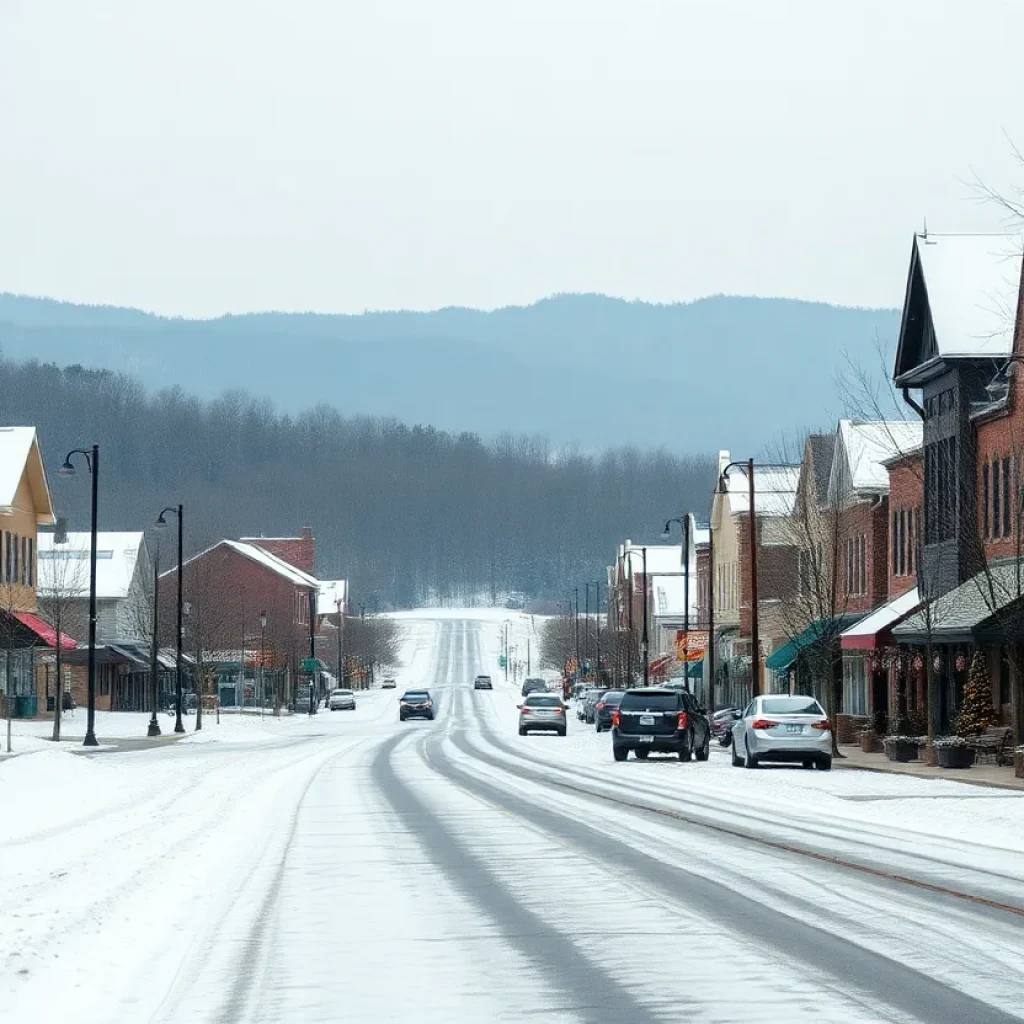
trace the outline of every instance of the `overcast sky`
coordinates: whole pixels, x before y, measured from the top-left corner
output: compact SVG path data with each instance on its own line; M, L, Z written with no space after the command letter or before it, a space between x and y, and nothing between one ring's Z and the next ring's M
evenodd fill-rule
M901 305L911 234L927 218L931 230L991 230L1001 223L995 209L978 204L962 181L975 171L999 189L1024 182L1004 133L1024 147L1024 2L1014 0L343 0L0 0L0 289L195 316L261 309L338 311L522 304L557 291L593 291L660 301L686 300L719 292L809 298L844 304Z

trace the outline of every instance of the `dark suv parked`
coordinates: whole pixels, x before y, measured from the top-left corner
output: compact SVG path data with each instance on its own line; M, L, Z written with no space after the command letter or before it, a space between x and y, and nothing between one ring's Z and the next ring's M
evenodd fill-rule
M663 688L641 688L626 691L612 718L612 748L615 761L625 761L631 749L639 759L645 759L650 752L676 753L681 761L689 761L694 754L701 761L707 761L709 754L711 730L706 713L692 694L679 690Z

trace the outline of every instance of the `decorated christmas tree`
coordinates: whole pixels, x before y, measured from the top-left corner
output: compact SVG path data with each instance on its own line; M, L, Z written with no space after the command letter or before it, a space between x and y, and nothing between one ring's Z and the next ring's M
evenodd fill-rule
M980 651L976 650L972 656L967 683L965 688L963 704L955 724L956 734L961 737L977 736L983 733L994 719L993 697L985 660Z

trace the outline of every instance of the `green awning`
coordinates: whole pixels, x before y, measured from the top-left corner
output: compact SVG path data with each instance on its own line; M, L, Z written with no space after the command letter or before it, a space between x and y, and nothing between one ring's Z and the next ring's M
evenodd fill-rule
M815 621L799 635L769 656L765 663L765 668L778 672L786 672L804 650L824 641L838 640L841 633L864 617L860 615L843 615L831 620L825 619Z
M703 660L699 661L692 662L687 666L686 673L686 677L692 679L703 679Z

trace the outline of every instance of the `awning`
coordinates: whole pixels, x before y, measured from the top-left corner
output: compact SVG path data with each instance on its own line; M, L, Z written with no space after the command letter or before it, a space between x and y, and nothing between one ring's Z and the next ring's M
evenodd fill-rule
M13 616L36 635L46 646L53 648L58 647L58 636L57 631L40 617L34 614L25 612L12 612ZM77 647L76 641L64 634L60 634L60 646L62 650L73 649Z
M703 679L703 660L700 661L692 662L687 665L686 677L692 679Z
M860 619L860 615L844 615L831 619L823 619L815 621L799 635L769 656L765 663L766 668L776 672L785 672L804 650L823 642L838 639L841 633Z
M891 640L890 629L915 611L921 603L918 588L913 589L874 610L841 635L841 647L845 650L876 650Z

